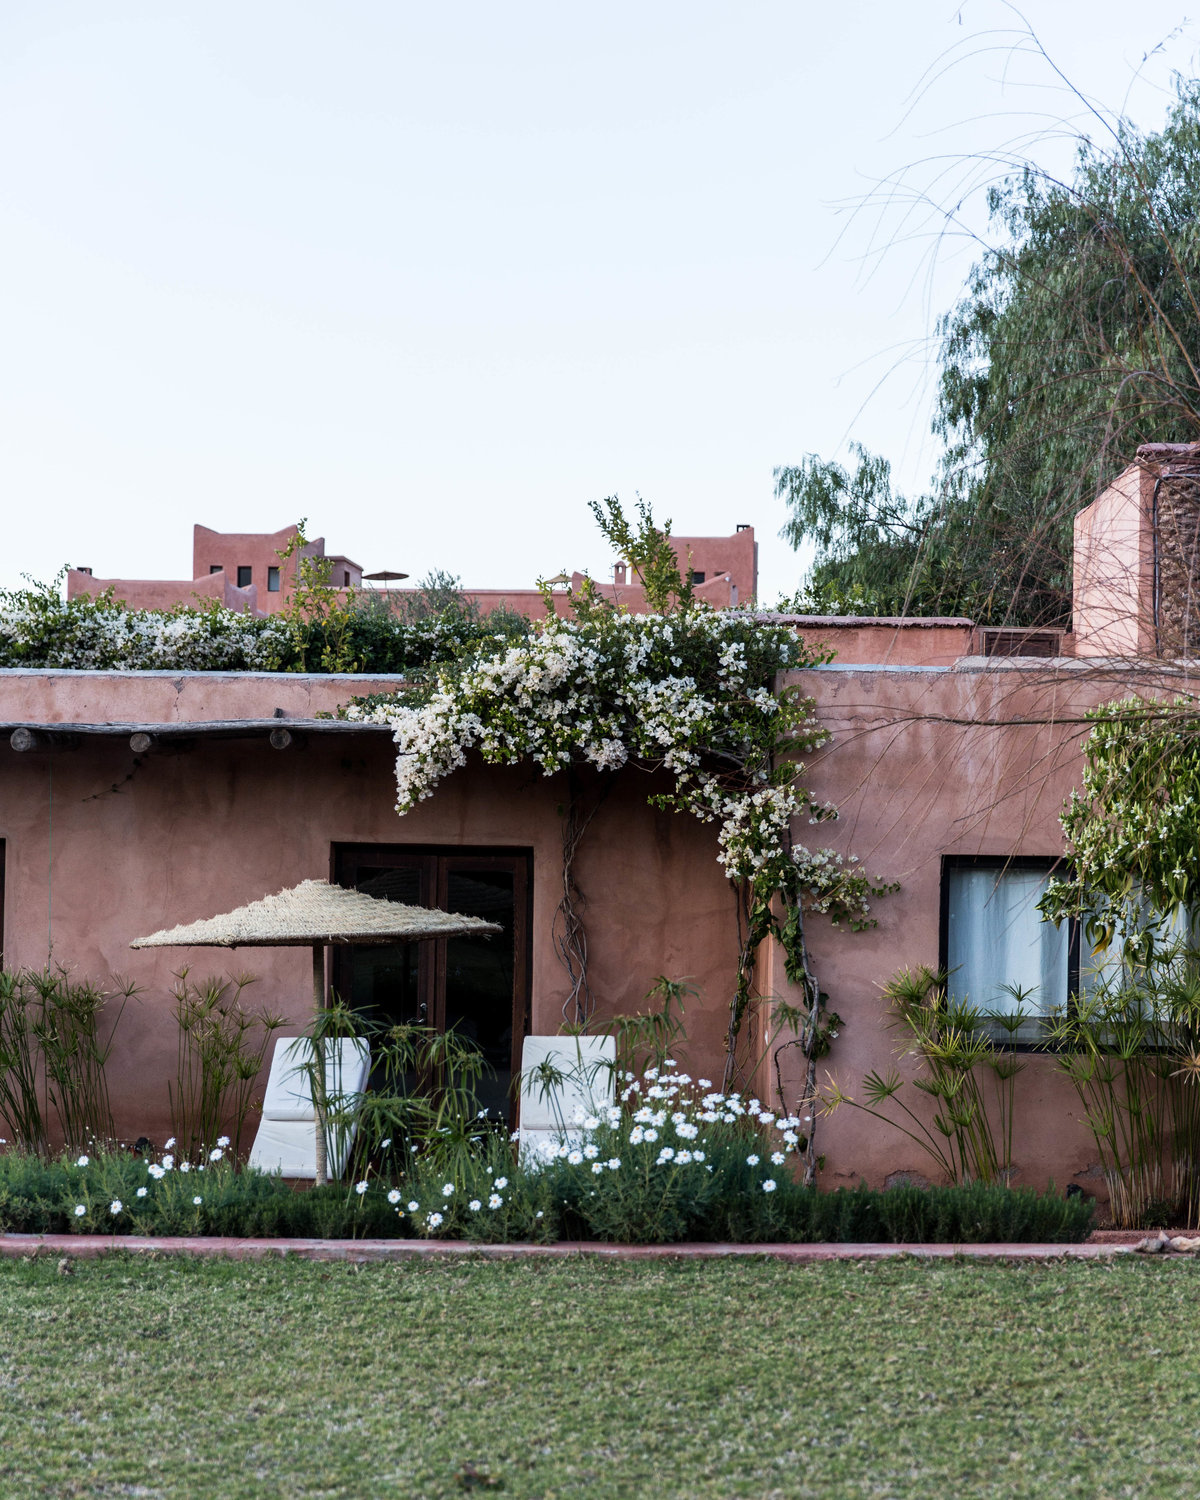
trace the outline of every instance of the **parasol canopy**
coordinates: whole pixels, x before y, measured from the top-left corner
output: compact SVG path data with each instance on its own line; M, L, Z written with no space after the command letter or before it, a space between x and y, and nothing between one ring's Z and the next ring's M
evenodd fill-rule
M481 918L404 904L317 880L306 880L297 886L247 904L225 914L159 931L129 944L134 949L173 946L323 946L327 944L381 944L464 936L483 936L502 932L502 927Z

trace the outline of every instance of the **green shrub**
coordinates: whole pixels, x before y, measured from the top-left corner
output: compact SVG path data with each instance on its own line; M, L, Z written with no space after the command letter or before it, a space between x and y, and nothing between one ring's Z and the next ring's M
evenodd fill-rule
M191 1161L169 1154L154 1162L118 1149L46 1160L22 1151L0 1152L0 1232L85 1233L343 1239L417 1237L490 1243L574 1239L666 1244L685 1242L1063 1242L1084 1239L1092 1226L1092 1205L1084 1200L987 1183L925 1189L907 1185L881 1190L861 1186L829 1192L802 1186L761 1150L760 1126L736 1115L700 1145L661 1159L660 1136L630 1140L637 1123L592 1125L546 1163L515 1164L509 1143L494 1133L484 1137L478 1152L451 1177L437 1161L416 1155L401 1182L376 1177L304 1190L251 1169L239 1170L221 1145ZM616 1141L625 1156L600 1156L598 1140L612 1153Z

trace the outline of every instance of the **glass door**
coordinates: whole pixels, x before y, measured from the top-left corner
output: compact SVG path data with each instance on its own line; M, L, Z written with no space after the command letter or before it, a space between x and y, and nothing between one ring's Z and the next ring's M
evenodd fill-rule
M334 877L339 884L393 900L484 918L502 927L502 932L487 938L463 937L385 946L342 947L335 949L334 990L375 1024L417 1023L455 1032L479 1047L489 1068L480 1082L481 1103L494 1120L508 1120L512 1114L511 1084L517 1066L529 1006L528 920L531 856L523 851L441 849L355 845L334 848Z

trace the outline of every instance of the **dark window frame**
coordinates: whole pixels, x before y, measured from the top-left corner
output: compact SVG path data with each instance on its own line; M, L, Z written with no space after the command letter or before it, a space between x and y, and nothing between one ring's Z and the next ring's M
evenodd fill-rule
M353 842L331 844L330 882L352 888L359 867L419 868L422 905L446 907L448 879L455 868L510 870L513 876L513 990L511 1070L514 1079L520 1070L522 1041L530 1033L532 1014L533 849L526 846L467 846L432 844L371 844ZM447 939L420 943L421 954L428 957L419 968L419 991L429 1024L444 1030L447 968ZM332 986L335 992L350 994L353 980L354 945L336 945L333 950Z
M238 565L236 574L237 578L237 587L244 588L251 586L253 579L253 569L252 565Z
M999 854L995 855L943 855L941 859L938 968L941 973L947 974L949 957L950 871L957 869L990 869L1000 874L1007 870L1035 871L1049 875L1069 872L1069 862L1062 856L1044 856ZM1072 917L1068 927L1066 990L1066 1004L1071 1007L1079 985L1080 923ZM1017 1052L1047 1051L1044 1042L1009 1039L1000 1035L997 1027L991 1034L994 1041L1005 1050Z

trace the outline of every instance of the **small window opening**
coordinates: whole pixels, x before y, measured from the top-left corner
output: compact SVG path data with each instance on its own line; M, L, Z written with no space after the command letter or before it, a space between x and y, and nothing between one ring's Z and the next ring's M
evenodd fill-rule
M214 565L210 565L210 575L218 573L223 571L223 565L218 564Z
M343 570L343 586L347 588L350 584L350 574L348 570Z
M270 566L268 570L267 586L268 592L280 592L280 569L276 566Z
M692 570L691 579L693 584L704 584L706 577L706 573L702 570Z
M237 587L242 588L250 586L252 579L252 570L251 566L238 566L237 573Z

